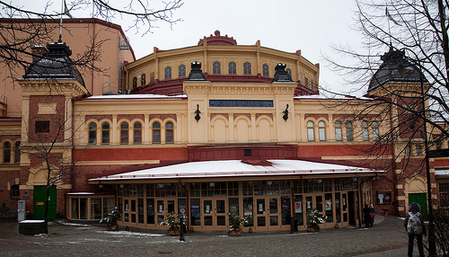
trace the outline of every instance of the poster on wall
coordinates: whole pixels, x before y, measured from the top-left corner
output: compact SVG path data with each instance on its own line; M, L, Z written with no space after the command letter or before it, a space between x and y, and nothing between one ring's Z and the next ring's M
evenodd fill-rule
M302 202L295 202L295 213L302 213Z
M379 192L378 195L378 204L386 204L391 203L391 192Z
M327 200L325 203L325 210L328 211L332 210L332 204L331 200Z

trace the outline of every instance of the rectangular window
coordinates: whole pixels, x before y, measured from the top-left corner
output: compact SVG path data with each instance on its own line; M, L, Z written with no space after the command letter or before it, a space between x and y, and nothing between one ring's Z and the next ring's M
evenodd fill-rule
M20 194L19 185L11 185L10 192L11 199L12 198L19 198Z
M91 219L98 219L98 220L102 218L101 215L102 215L101 204L101 198L92 198L91 201Z
M50 131L50 121L35 121L35 133L49 133Z

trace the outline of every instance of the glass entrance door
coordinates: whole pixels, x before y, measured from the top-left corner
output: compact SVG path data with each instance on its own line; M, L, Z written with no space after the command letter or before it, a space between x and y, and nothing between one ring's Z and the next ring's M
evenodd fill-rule
M253 224L256 231L262 231L277 230L280 228L282 221L280 206L280 202L278 197L271 197L267 196L265 197L254 197L254 215L253 220L254 218Z
M226 219L227 221L227 213L228 213L226 205L226 198L210 198L208 199L202 199L202 204L203 228L214 230L217 229L223 229L227 224Z
M164 221L164 220L169 213L174 213L178 214L177 207L177 203L176 199L166 199L160 200L159 198L156 202L156 217L157 221L156 225L157 225Z

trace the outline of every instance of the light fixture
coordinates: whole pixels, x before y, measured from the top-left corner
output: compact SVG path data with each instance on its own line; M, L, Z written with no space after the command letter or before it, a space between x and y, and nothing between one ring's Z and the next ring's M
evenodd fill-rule
M321 184L322 183L322 179L318 179L316 180L318 184Z
M268 186L271 186L272 185L272 181L270 180L266 182Z
M157 184L159 188L163 188L164 186L164 184L163 183L159 183Z
M356 177L354 177L353 180L355 182L359 179Z
M214 187L215 185L215 183L213 182L211 182L209 183L210 187Z
M120 188L122 188L122 189L126 186L124 184L120 184Z
M103 185L101 184L99 184L99 188L103 188Z

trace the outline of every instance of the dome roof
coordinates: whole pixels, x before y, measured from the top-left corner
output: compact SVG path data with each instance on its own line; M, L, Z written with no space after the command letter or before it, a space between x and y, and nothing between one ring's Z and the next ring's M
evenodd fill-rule
M383 62L376 73L374 75L371 80L368 89L368 93L388 83L393 82L421 83L421 78L420 74L422 74L419 69L405 58L405 51L394 50L390 47L390 51L384 54L381 58ZM423 74L422 78L424 82L427 82Z
M60 40L59 41L51 44L47 44L48 53L41 57L36 59L27 69L23 78L26 79L74 79L81 83L85 87L84 81L79 71L74 65L72 61L69 57L72 53L68 46Z
M199 46L203 45L204 44L204 40L206 40L208 45L237 45L237 41L232 37L228 37L227 35L223 36L221 36L221 34L219 30L216 30L214 33L214 37L212 34L208 37L204 37L204 38L199 40L198 45Z

